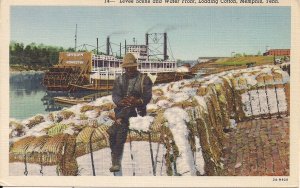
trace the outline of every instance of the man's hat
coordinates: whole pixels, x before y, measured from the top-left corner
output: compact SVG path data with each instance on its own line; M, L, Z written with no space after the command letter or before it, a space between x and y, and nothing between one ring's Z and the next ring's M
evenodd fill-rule
M123 59L123 63L121 65L122 68L129 67L136 67L138 65L137 62L136 58L135 57L132 53L127 53L124 57Z

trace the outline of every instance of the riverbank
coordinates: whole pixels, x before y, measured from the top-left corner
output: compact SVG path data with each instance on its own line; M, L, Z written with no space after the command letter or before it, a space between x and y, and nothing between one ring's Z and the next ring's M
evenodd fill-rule
M202 74L202 76L205 76L218 73L225 71L235 70L240 69L244 69L250 66L274 65L274 57L272 56L246 56L244 57L236 57L216 58L210 59L209 61L201 63L199 63L192 67L191 69L193 73L197 73L200 71Z
M48 70L49 68L50 67L38 66L34 66L22 65L16 64L18 65L12 64L14 65L10 65L9 69L10 73L21 72L25 72L40 71L44 72Z

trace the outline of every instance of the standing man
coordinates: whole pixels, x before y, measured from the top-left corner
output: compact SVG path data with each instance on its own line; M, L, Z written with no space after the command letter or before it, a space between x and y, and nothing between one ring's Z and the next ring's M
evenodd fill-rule
M146 115L146 106L150 101L152 97L152 82L149 77L141 73L137 69L137 61L133 54L129 53L125 55L121 67L125 69L125 73L117 78L114 83L112 94L112 98L117 107L114 109L116 118L116 121L108 130L111 152L112 166L109 170L112 172L116 172L120 171L121 167L121 163L124 146L129 128L129 117L136 117L138 113L141 117Z

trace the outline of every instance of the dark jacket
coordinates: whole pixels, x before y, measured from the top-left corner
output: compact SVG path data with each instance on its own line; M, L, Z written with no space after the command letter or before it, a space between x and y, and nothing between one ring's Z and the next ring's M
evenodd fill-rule
M140 116L142 116L146 115L146 106L150 101L152 97L152 84L153 86L151 79L147 76L139 72L138 72L136 76L135 77L136 81L134 85L134 88L130 91L128 91L128 80L129 80L126 75L127 74L124 74L120 76L115 79L113 88L112 92L112 96L113 102L118 106L114 109L117 120L119 118L121 118L127 120L131 117L136 117L137 115L136 110ZM143 104L141 106L133 107L121 107L120 108L119 103L122 99L126 97L127 96L133 96L139 99L143 99Z

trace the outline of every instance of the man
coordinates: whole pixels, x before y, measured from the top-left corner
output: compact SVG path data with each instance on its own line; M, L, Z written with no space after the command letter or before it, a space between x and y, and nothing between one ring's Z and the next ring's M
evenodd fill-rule
M121 163L124 146L126 140L129 127L129 117L136 117L138 113L141 117L142 116L146 115L146 106L150 101L152 97L152 82L149 77L141 73L137 69L137 61L133 54L127 53L124 58L121 67L124 68L125 72L124 74L120 76L115 80L112 92L112 98L117 107L114 109L116 118L116 122L110 127L108 131L111 151L112 162L112 166L109 170L112 172L116 172L120 171L121 167Z

